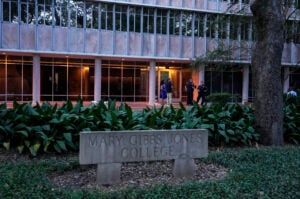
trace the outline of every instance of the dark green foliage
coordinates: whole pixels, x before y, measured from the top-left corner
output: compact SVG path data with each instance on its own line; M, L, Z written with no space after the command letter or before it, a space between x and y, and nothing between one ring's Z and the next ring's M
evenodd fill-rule
M243 106L236 104L228 104L218 103L201 107L196 104L190 107L185 107L181 102L179 108L168 106L146 108L141 111L134 111L126 104L122 103L118 107L115 101L108 101L108 105L101 101L95 105L83 106L83 101L79 98L73 106L72 101L66 101L62 106L52 105L46 102L34 106L29 103L19 104L15 102L12 108L7 108L5 104L0 104L0 147L8 149L16 149L21 153L28 152L34 156L40 153L55 152L62 153L72 151L78 151L79 143L79 133L82 131L103 131L165 129L208 129L209 133L209 145L218 147L223 146L251 146L259 141L259 134L252 128L253 118L253 109L249 106ZM299 144L300 140L300 116L298 98L292 99L290 98L286 100L285 110L285 121L284 125L285 131L285 140L290 143Z
M144 125L154 129L198 129L203 128L209 130L209 142L210 146L236 146L243 145L245 146L252 145L258 142L259 138L259 134L255 132L252 126L253 120L253 109L249 106L242 106L235 104L214 104L211 106L207 106L199 107L196 103L194 106L186 108L180 103L180 108L175 108L171 105L170 107L150 108L145 109L140 120Z
M226 104L222 107L219 103L206 109L205 114L201 115L203 122L200 128L207 128L210 133L209 137L210 145L215 146L231 146L248 145L252 145L258 142L259 138L259 134L254 130L252 126L253 122L253 109L249 106L242 106L235 104Z
M132 188L111 192L103 192L99 189L80 189L75 187L63 188L54 187L49 178L53 172L62 173L66 171L75 173L80 171L81 168L77 158L71 159L51 159L47 160L43 159L30 162L0 162L0 198L34 198L61 199L74 198L78 199L89 198L126 199L124 198L137 199L153 199L157 198L161 199L168 198L180 199L184 198L189 199L208 198L215 199L224 198L228 199L245 198L276 198L293 199L300 198L300 147L285 146L287 147L240 148L228 149L220 151L210 151L208 157L201 159L202 163L223 165L229 169L230 171L224 179L199 182L192 182L176 186L166 185L163 184L143 189Z
M229 93L213 93L209 95L208 94L207 99L208 101L214 104L221 104L223 105L231 101L231 99L232 95Z
M300 96L296 97L288 95L284 95L284 104L285 102L284 111L284 138L285 142L286 142L298 145L300 144Z
M147 129L147 127L142 126L139 121L139 113L132 112L131 108L126 104L121 104L118 108L115 101L109 101L108 106L104 105L104 101L100 101L97 105L92 105L84 107L81 99L78 99L74 106L71 101L66 101L62 106L58 107L57 105L52 106L45 101L42 105L38 104L35 106L29 103L19 104L15 101L12 109L7 109L5 104L0 105L0 146L2 146L8 150L14 148L18 150L21 153L29 151L34 156L41 152L52 152L54 151L60 153L70 151L78 151L79 141L79 133L82 131L101 131L120 130L143 129Z

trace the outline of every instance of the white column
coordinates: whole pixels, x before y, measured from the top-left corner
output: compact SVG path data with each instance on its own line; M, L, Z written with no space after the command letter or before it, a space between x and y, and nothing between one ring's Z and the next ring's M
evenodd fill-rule
M155 81L156 77L156 68L155 70L156 65L155 61L151 61L150 63L149 80L149 105L154 105L155 101L155 85L156 85Z
M200 85L201 81L205 82L205 66L201 65L199 68L198 76L199 75L198 85Z
M101 65L102 63L100 58L96 58L95 61L95 67L94 84L94 101L97 102L101 100Z
M298 58L297 53L294 52L297 52L297 48L293 42L290 44L291 48L291 54L290 52L291 58L291 63L293 63L297 64L298 60L297 62L297 56Z
M32 85L33 87L32 100L32 104L35 105L35 103L39 103L40 101L40 56L38 55L34 55L33 58L33 81Z
M290 79L290 68L285 66L284 69L284 76L283 89L283 93L287 93L288 92L288 88L291 86L289 85Z
M248 102L249 84L249 66L247 65L248 66L244 66L243 69L243 81L242 96L242 104L244 104Z

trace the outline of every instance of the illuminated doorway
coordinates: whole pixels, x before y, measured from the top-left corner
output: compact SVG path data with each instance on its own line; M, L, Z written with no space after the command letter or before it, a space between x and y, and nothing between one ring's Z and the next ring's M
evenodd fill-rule
M182 92L181 91L181 83L182 85L181 78L181 68L174 68L158 67L157 71L156 92L156 98L159 102L161 101L160 90L160 84L162 80L166 80L164 81L167 82L167 79L170 78L173 86L173 100L174 102L178 102L181 101Z

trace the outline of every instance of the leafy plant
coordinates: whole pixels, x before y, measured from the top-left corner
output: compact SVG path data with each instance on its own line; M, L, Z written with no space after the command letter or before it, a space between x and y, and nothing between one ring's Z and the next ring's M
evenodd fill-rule
M231 98L232 97L230 93L213 93L207 96L207 100L213 103L214 104L219 104L223 105L229 102L230 102Z
M284 138L285 142L286 142L298 145L300 144L300 97L297 97L285 95L284 98L284 104L285 102L284 111Z
M199 106L195 104L189 107L185 107L181 102L178 109L173 106L147 107L141 111L132 111L131 107L122 102L118 107L116 101L110 100L106 104L103 100L96 104L92 104L84 107L82 101L79 97L77 101L74 105L71 101L66 101L62 106L52 105L46 102L34 106L30 103L19 104L15 102L12 108L7 108L5 104L0 105L0 146L8 150L15 149L21 153L28 152L34 156L40 153L44 153L53 152L62 153L70 151L78 151L79 145L79 133L82 131L102 131L135 130L160 129L207 129L209 133L209 146L251 146L259 141L259 135L252 127L254 111L251 106L243 106L236 104L232 104L214 103L209 106ZM285 99L285 105L284 134L286 142L294 144L299 144L300 140L300 107L297 99Z

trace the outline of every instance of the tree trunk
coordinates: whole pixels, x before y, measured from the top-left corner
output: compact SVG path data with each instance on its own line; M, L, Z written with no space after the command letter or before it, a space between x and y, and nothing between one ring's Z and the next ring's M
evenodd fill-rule
M251 3L251 10L253 14L254 23L256 35L256 40L252 55L252 61L253 83L256 93L254 104L255 113L254 116L254 129L261 134L261 144L266 145L274 145L278 146L283 145L283 89L281 77L281 62L284 40L284 17L281 10L281 0L253 0Z

